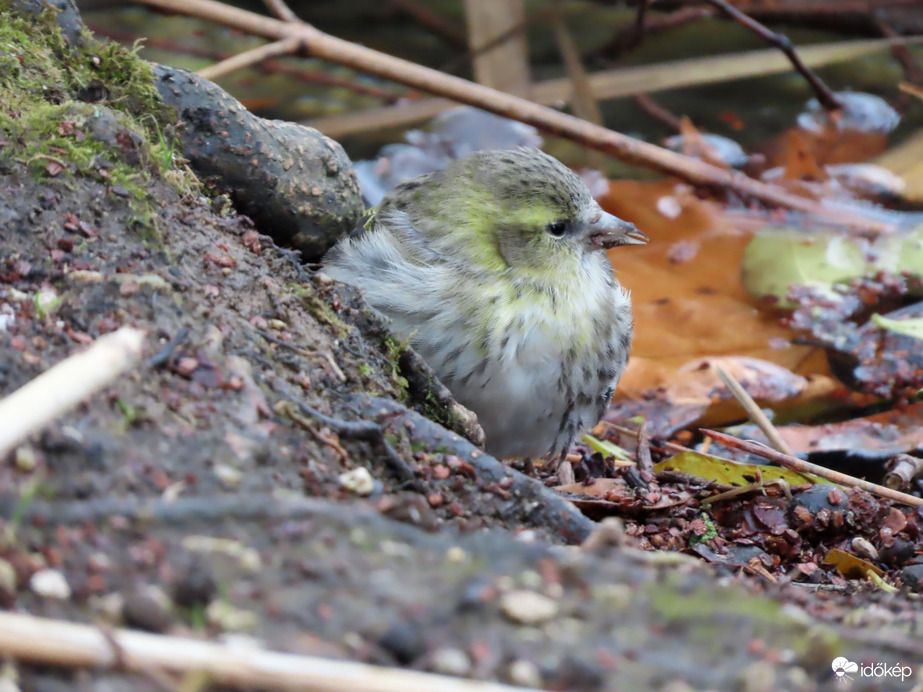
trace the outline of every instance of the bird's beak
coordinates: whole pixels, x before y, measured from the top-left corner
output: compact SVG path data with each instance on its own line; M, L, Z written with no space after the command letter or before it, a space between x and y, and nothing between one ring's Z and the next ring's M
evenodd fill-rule
M600 217L589 226L588 233L588 239L592 245L606 249L624 245L639 245L648 243L650 239L633 224L601 210Z

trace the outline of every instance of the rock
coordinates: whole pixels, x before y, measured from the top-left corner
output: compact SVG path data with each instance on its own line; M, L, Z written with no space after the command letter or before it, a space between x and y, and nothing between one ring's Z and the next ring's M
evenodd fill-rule
M500 609L508 619L518 624L531 625L542 623L555 617L558 612L558 604L553 600L541 594L532 591L516 590L503 595L500 600Z
M923 564L912 564L903 568L900 573L901 578L905 585L914 591L919 592L923 591Z
M156 85L164 102L176 108L183 125L178 134L183 144L183 153L199 177L215 180L230 196L239 212L253 219L260 231L270 236L281 245L289 245L301 251L305 261L316 261L342 236L354 229L365 210L352 164L340 145L314 129L288 122L268 120L255 116L218 86L186 70L155 64Z

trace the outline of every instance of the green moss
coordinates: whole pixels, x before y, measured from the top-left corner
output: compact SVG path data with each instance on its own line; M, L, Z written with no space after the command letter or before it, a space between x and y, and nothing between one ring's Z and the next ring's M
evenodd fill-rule
M400 363L401 357L408 347L407 344L399 342L390 332L384 331L382 335L381 342L384 356L389 364L390 368L389 376L396 385L398 392L398 401L406 404L409 397L408 390L409 388L407 380L402 373Z
M345 338L350 331L351 327L341 320L336 314L330 305L319 296L316 290L310 286L299 284L291 284L290 288L295 296L299 299L308 314L312 316L317 321L330 327L338 338Z
M24 165L34 178L52 179L66 188L73 177L91 178L108 186L116 194L125 198L134 213L137 230L152 239L159 238L156 227L157 212L148 190L153 179L163 179L183 194L198 189L199 184L194 175L178 163L171 133L176 114L160 101L151 66L137 55L137 47L130 49L114 43L102 43L85 32L80 48L70 46L57 28L54 9L47 9L38 17L26 18L8 9L8 5L0 0L0 133L10 143L0 150L0 170Z

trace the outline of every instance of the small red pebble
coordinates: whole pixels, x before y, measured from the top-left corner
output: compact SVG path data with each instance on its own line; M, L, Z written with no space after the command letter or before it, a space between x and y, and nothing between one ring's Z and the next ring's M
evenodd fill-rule
M62 238L57 241L57 247L61 250L68 253L72 252L73 248L73 241L68 238Z
M444 504L445 500L442 494L434 493L429 495L427 499L430 506L435 508L440 506Z
M15 336L11 338L10 343L11 348L18 351L24 351L26 347L26 340L21 336Z
M449 477L450 471L448 467L439 463L438 465L434 466L432 470L433 474L433 477L439 480L444 480Z
M186 356L188 357L183 357L177 360L174 369L177 374L186 377L190 377L199 366L199 361L195 358Z

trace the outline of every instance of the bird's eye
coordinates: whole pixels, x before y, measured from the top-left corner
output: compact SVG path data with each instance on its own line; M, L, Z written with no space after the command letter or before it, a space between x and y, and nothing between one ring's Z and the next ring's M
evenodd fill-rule
M560 237L564 236L567 230L567 223L564 221L556 221L551 223L547 226L547 230L552 236L560 238Z

